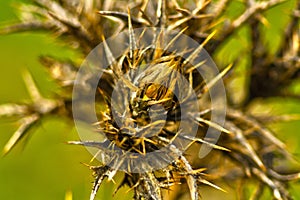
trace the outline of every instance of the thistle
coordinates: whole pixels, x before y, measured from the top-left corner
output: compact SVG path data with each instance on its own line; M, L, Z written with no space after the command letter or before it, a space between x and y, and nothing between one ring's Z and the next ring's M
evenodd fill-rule
M20 115L21 125L4 148L4 153L8 153L25 134L43 117L49 115L62 115L75 121L75 125L88 124L94 137L79 132L82 141L72 141L68 143L86 146L103 165L97 166L88 166L94 171L95 179L90 199L95 199L97 191L105 178L111 181L118 171L123 171L124 177L119 187L127 185L134 191L134 199L155 199L178 198L187 192L192 200L200 199L201 193L200 186L204 184L223 191L222 187L213 182L220 180L254 180L257 184L257 189L253 194L252 199L259 199L266 186L270 189L274 199L291 199L288 189L288 183L300 177L299 172L293 173L288 169L278 171L275 160L290 160L290 155L286 150L285 144L278 139L266 125L268 121L291 120L298 117L286 116L270 116L259 118L252 115L246 107L256 98L261 97L289 96L284 89L297 78L299 71L299 1L294 7L289 23L283 36L285 41L274 55L269 55L268 49L262 44L262 36L259 25L268 23L263 12L285 2L280 0L262 1L244 1L245 9L239 16L232 20L225 14L231 2L224 0L215 2L207 1L188 2L180 1L135 1L130 3L105 1L101 2L87 1L53 1L35 0L33 5L26 4L19 6L23 13L20 24L6 26L0 31L5 34L21 31L44 30L53 32L57 36L65 39L86 58L80 67L75 61L63 61L49 57L41 57L41 61L48 69L50 74L64 90L64 94L58 94L55 99L46 99L41 96L29 73L24 76L33 101L33 104L7 104L1 106L1 116ZM232 39L242 27L250 27L250 38L252 46L250 76L247 98L237 104L233 103L234 94L229 91L226 98L222 79L231 79L240 58L229 64L219 63L220 73L209 55L215 54L227 41ZM182 185L182 191L173 190L175 185Z

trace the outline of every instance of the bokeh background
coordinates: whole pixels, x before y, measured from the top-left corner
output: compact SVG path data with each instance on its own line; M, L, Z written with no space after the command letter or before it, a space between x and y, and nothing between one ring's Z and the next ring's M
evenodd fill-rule
M22 142L8 155L0 158L0 200L36 200L71 199L71 192L74 199L88 199L92 186L93 178L89 169L82 163L89 163L91 156L83 147L67 145L66 141L79 139L72 123L62 118L49 118L42 121L39 126L30 132L30 136L23 138ZM22 102L30 100L21 74L26 70L32 74L41 92L45 97L49 97L59 88L51 80L46 71L38 61L39 55L51 55L62 58L73 58L79 55L66 45L49 34L41 33L22 33L0 36L0 104L12 102ZM284 4L272 9L265 14L273 22L271 26L264 28L266 41L271 51L275 51L281 41L279 34L284 31L284 27L287 22L287 16L294 2L289 0ZM300 121L294 121L271 125L272 130L286 143L289 150L298 162L300 157ZM263 102L259 100L253 107L253 111L279 114L300 114L300 101L283 98L273 98ZM244 36L248 29L241 29L228 44L227 44L213 57L226 63L241 55L241 51L247 48L247 40ZM8 23L17 21L16 5L22 1L10 0L0 0L0 27ZM102 185L96 199L131 199L132 192L127 192L129 188L123 188L112 198L112 194L116 186L111 182ZM5 144L18 126L16 119L0 119L0 148L3 148ZM235 199L235 195L224 194L207 188L202 195L203 199L212 199L216 196L222 195L222 199ZM240 82L245 82L243 76L237 75L241 77L231 84L231 88L237 91L236 99L243 97L242 90ZM229 11L233 17L241 11L240 2L234 0ZM293 183L291 189L294 199L300 199L300 183ZM243 74L249 64L246 57L243 62L239 63L238 72ZM291 90L300 94L300 81L291 86ZM264 198L269 199L267 193Z

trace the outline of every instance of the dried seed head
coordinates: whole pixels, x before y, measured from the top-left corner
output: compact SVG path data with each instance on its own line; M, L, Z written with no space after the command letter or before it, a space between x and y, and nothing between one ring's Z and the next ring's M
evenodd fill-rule
M80 134L82 140L81 144L100 149L100 152L93 150L99 160L114 169L132 172L146 172L164 168L181 156L190 143L185 137L193 138L197 135L198 123L197 118L201 118L200 113L202 108L198 104L198 98L208 91L203 89L209 85L220 95L212 96L211 103L214 108L212 115L212 123L218 124L213 115L218 112L219 119L222 113L221 106L216 106L220 101L221 95L225 93L219 78L214 64L202 46L200 50L197 43L181 33L154 28L142 29L133 29L120 34L115 38L109 39L95 49L86 60L79 71L74 89L73 110L75 120L82 119L82 111L77 109L84 104L90 103L89 98L94 99L95 91L101 91L100 95L104 94L108 108L103 114L102 119L97 123L99 132L92 139L86 137L86 133ZM107 91L106 84L99 85L102 71L111 71L109 81L111 91ZM84 116L97 116L92 108L91 110L86 110ZM128 46L122 44L120 48L112 49L118 45L119 41L127 41ZM107 139L102 142L97 137L101 132ZM202 86L193 84L194 76L198 78L197 82L202 82ZM82 90L85 84L90 84L90 90ZM94 124L99 119L93 118L87 123ZM101 58L107 59L108 65L104 65ZM134 38L138 38L136 45L132 46ZM218 129L213 129L216 138ZM195 49L199 54L191 54ZM113 162L117 158L123 162ZM186 52L180 48L185 45ZM156 162L158 156L162 162ZM173 144L179 151L174 151ZM88 83L84 80L95 80ZM172 40L177 35L177 41ZM91 66L96 66L91 72ZM191 70L192 66L199 66ZM201 71L202 67L208 69ZM179 49L176 44L180 44ZM209 148L215 146L211 144ZM222 87L213 87L218 85ZM99 66L103 67L99 70Z

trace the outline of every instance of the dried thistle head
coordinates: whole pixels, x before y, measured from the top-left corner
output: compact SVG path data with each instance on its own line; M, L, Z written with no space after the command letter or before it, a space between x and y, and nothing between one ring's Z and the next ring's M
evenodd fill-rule
M261 35L258 25L266 21L262 12L281 3L281 0L263 1L245 1L245 10L235 19L229 20L225 14L230 2L221 0L216 2L206 1L188 2L182 1L134 1L130 3L119 1L105 1L101 2L87 1L50 1L36 0L34 5L22 5L22 23L2 29L2 33L40 29L54 32L58 36L64 38L88 58L79 68L73 61L64 62L48 57L42 57L41 61L49 70L51 75L65 91L64 95L57 95L57 99L46 99L40 96L30 75L25 76L34 104L22 105L12 104L2 105L2 116L15 115L23 117L19 129L5 146L6 154L33 125L44 116L58 114L74 120L76 125L82 122L92 125L93 136L79 133L82 141L74 141L69 143L84 145L102 162L102 166L89 166L95 173L95 182L90 199L94 199L100 185L106 177L111 181L119 169L124 172L124 178L120 186L127 185L134 190L134 199L159 199L168 198L166 192L172 190L176 184L185 189L172 191L174 199L187 192L192 200L200 199L201 191L198 187L204 184L223 191L222 187L212 183L218 180L252 180L257 182L258 189L253 195L253 199L258 199L266 186L270 189L275 199L290 199L287 182L300 178L298 173L277 170L274 163L276 159L289 160L290 156L284 144L256 118L245 111L246 106L256 97L284 95L281 90L298 77L299 69L299 3L297 4L284 36L287 42L283 44L281 50L271 58L267 57L267 49L261 42ZM252 61L248 98L240 105L225 102L223 91L218 87L223 85L222 79L230 69L235 70L235 64L238 60L216 73L214 64L206 54L204 47L210 55L214 53L243 26L250 27L252 47L251 57ZM191 47L189 42L190 38L200 43ZM116 36L111 39L104 40L112 35Z

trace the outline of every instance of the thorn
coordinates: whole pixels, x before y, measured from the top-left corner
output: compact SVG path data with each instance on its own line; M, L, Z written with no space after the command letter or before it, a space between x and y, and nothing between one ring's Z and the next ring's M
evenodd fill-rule
M210 186L221 191L225 193L229 193L227 191L216 185L204 179L201 179L200 182L202 182L202 183Z
M128 19L129 17L127 13L120 12L114 11L98 11L97 13L112 20L112 21L116 21L120 22L120 21L127 24L128 23ZM132 23L140 26L143 25L149 26L150 25L148 21L142 18L136 18L131 16L131 19ZM118 20L115 20L116 19Z
M229 64L225 69L214 78L206 84L206 85L203 89L201 93L205 93L211 89L216 83L226 75L228 71L232 68L233 64Z
M199 138L193 138L186 136L184 136L185 138L190 140L194 142L198 142L200 143L207 144L207 145L212 147L212 148L220 150L225 151L231 152L231 150L221 146L214 144Z
M86 163L82 162L80 162L81 164L91 169L92 166Z
M38 121L39 117L37 114L33 114L33 115L26 117L21 120L21 125L18 129L9 140L4 147L3 152L3 156L7 155L12 149L21 139L37 121Z
M108 45L104 36L105 35L101 35L102 40L103 44L106 57L108 61L108 64L111 65L115 63L115 59Z
M101 152L101 150L98 150L95 155L94 155L90 161L91 164L97 157Z
M34 102L38 102L43 99L43 98L40 93L30 73L26 70L23 73L23 78L28 92L30 96L33 101Z
M155 26L159 26L161 28L165 28L166 22L165 6L165 0L158 0L158 4L156 13L158 20L157 25Z
M74 145L72 144L77 145L83 145L83 142L79 141L67 141L67 144L71 144Z
M228 134L232 135L232 132L217 124L211 121L203 119L204 118L196 117L195 120L199 122L201 122L207 124L207 125L212 127L222 132L224 132Z
M199 47L195 49L191 55L183 62L183 65L185 65L189 63L190 62L191 62L196 58L203 48L212 38L216 33L217 32L216 30L214 31L210 34L207 37L200 45Z
M130 9L128 6L128 22L129 38L129 43L130 47L129 45L130 51L130 59L134 59L134 52L137 48L136 43L135 36L132 24L131 17Z
M180 36L188 29L188 26L184 28L169 42L168 42L167 46L163 49L168 50L170 47L179 37Z

